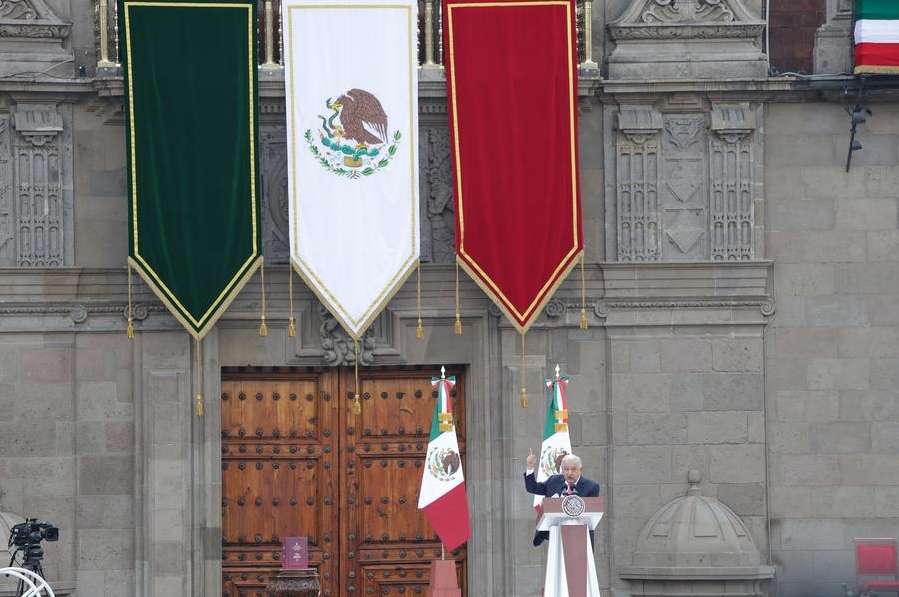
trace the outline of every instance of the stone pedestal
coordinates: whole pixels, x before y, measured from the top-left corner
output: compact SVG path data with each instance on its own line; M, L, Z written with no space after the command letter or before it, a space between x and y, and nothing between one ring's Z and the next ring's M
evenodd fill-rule
M295 570L280 570L271 576L266 588L269 597L320 597L321 587L317 572L314 568Z
M427 592L427 597L461 597L461 590L458 586L455 561L451 560L434 560L431 564L430 582Z

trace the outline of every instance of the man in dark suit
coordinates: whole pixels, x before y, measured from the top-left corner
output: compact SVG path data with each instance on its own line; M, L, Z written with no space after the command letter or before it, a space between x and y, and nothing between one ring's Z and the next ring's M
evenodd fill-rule
M600 484L581 475L583 465L581 459L573 454L568 454L561 460L560 473L552 475L542 482L537 481L534 469L537 461L537 457L532 450L526 460L527 471L524 478L526 491L531 494L542 495L546 497L563 497L570 494L575 494L581 497L597 497L600 492ZM549 533L545 531L536 531L533 543L536 547L549 538ZM594 532L590 530L591 545L594 545Z

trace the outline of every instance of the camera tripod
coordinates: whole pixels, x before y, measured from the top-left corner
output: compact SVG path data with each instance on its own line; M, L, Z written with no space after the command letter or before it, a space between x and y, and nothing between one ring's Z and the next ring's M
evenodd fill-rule
M17 553L22 552L23 556L23 561L20 566L23 569L28 570L43 578L44 578L41 562L45 552L39 543L17 546L12 553L10 561L10 567L14 566ZM18 582L15 597L22 597L28 588L25 581L20 578Z

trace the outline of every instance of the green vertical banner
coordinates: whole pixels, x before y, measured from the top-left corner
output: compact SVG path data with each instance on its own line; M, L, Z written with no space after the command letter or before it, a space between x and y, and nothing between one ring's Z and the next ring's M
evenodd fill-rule
M129 262L182 324L199 340L208 332L262 261L259 200L257 59L257 17L255 0L226 1L118 1L125 91L129 208Z

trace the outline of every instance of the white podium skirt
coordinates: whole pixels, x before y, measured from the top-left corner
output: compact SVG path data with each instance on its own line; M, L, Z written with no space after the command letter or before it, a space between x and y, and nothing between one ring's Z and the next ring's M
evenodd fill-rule
M549 543L544 590L544 597L600 597L600 593L593 555L593 548L588 534L589 527L581 521L571 519L549 528Z

